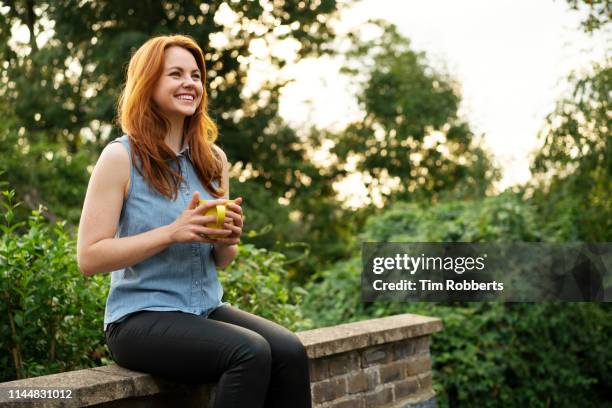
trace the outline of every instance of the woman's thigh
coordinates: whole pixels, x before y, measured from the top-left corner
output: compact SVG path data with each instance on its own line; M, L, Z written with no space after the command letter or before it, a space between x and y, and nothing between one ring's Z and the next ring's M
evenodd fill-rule
M211 320L227 323L244 328L259 334L269 343L273 359L273 363L293 362L296 360L308 361L305 350L297 335L286 328L276 323L261 317L244 311L230 305L224 304L213 311L208 318Z
M205 383L216 382L222 374L233 365L232 359L242 351L255 350L268 347L265 339L257 333L239 326L187 313L171 311L139 311L118 324L111 326L106 335L107 343L114 359L118 364L126 368L153 374L182 382Z

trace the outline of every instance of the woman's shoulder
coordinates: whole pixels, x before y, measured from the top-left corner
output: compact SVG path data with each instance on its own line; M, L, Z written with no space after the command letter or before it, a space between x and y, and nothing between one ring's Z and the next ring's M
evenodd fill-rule
M127 135L123 135L109 142L104 148L100 156L101 159L104 156L105 159L115 162L116 164L120 164L121 162L129 164L129 152L130 154L129 138Z
M122 136L116 138L108 143L107 146L114 145L123 145L125 148L129 153L130 147L130 141L129 143L130 138L127 134L123 134Z
M108 143L103 150L100 156L100 159L104 158L104 159L112 162L116 164L126 163L129 164L129 152L123 144L119 143Z
M130 166L129 147L122 143L113 143L114 141L105 146L98 160L98 167L108 171L102 171L102 176L116 183L121 183L124 188L124 197L126 197L130 182Z

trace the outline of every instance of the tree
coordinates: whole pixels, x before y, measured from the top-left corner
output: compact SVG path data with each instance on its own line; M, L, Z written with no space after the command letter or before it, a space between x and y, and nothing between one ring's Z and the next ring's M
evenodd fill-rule
M347 63L343 71L356 77L360 85L358 100L365 113L363 120L355 122L333 138L335 145L332 150L340 160L338 175L347 174L346 166L350 162L355 163L355 170L365 174L365 183L371 193L379 191L386 200L407 200L437 199L445 192L455 190L465 197L484 195L499 174L492 166L489 154L478 145L468 123L458 117L457 111L461 99L459 85L448 75L436 71L427 65L424 53L418 53L410 49L410 41L400 35L394 25L381 21L373 21L383 33L372 40L362 41L355 32L351 35L356 46L347 53ZM397 187L386 191L382 186L395 179Z
M272 69L280 68L290 60L331 52L326 43L334 36L329 23L339 6L335 0L303 2L293 0L252 2L247 0L198 2L194 1L175 2L165 1L120 2L36 1L0 3L0 53L4 63L0 66L0 95L10 108L16 126L9 131L30 154L21 156L22 167L6 168L9 180L17 189L18 197L35 197L73 223L78 222L78 214L61 209L62 202L79 207L85 188L83 167L68 166L75 154L80 153L92 164L108 140L120 134L114 125L115 105L131 52L152 36L160 34L181 33L193 36L205 51L211 112L221 131L219 143L226 151L231 162L244 168L250 165L260 174L253 181L277 194L292 190L297 176L291 171L295 163L304 163L303 171L316 172L304 159L304 149L296 135L289 128L277 126L279 89L284 83L274 78L264 82L258 89L247 89L247 71L255 61L269 62ZM54 157L54 166L74 167L50 182L50 188L45 189L37 175L43 174L46 157ZM295 56L274 54L265 46L282 41L296 46ZM25 43L11 42L11 27L21 25L27 29L29 40ZM75 186L61 195L55 193L57 187L71 182ZM266 55L255 54L258 47L269 50Z
M573 87L571 93L558 102L554 111L547 116L544 126L538 136L542 142L542 147L535 157L530 170L535 177L534 186L526 189L525 194L531 195L540 208L541 215L549 225L549 234L556 235L563 240L610 241L612 237L612 149L610 133L612 126L611 107L609 95L612 84L612 67L609 59L606 63L593 65L592 73L580 76L574 72L568 78Z
M585 32L593 33L611 21L612 17L612 8L609 0L566 0L572 10L579 10L581 6L587 6L588 9L587 16L581 24Z

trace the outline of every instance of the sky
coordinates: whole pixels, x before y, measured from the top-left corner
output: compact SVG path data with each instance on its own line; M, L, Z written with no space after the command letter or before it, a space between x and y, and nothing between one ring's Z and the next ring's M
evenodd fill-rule
M363 0L351 9L344 12L335 26L339 32L361 25L369 18L381 18L396 24L400 32L410 39L414 50L425 52L431 66L446 70L462 84L462 103L459 114L465 115L476 134L481 134L502 170L503 177L496 187L500 191L506 187L529 180L530 151L538 147L537 132L543 125L545 116L554 109L555 103L568 89L565 79L572 69L587 69L592 61L600 61L610 52L610 29L599 31L594 37L584 33L579 26L584 14L569 9L566 0L412 0ZM338 71L341 61L328 58L302 60L285 71L297 80L284 89L279 112L288 122L298 126L314 124L319 128L329 127L339 129L359 117L359 110L349 90L349 83ZM343 190L353 190L354 195L364 194L357 177L344 184Z

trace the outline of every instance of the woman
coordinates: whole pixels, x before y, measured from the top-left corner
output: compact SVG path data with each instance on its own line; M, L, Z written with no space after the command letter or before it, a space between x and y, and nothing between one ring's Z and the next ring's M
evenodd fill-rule
M215 407L311 407L307 355L297 336L278 324L240 310L221 300L223 292L215 270L225 268L236 256L243 225L241 198L228 205L223 229L212 229L203 225L215 221L214 216L203 216L207 209L226 202L229 197L228 163L224 152L216 146L217 128L207 113L207 96L203 82L205 67L202 51L190 37L176 35L156 37L146 42L130 59L126 83L118 104L118 121L126 134L108 144L101 154L90 179L81 216L77 248L79 266L84 275L111 272L111 286L106 303L104 327L107 344L114 360L121 366L183 382L196 383L217 383ZM212 200L200 205L200 199ZM217 238L205 238L214 232Z

